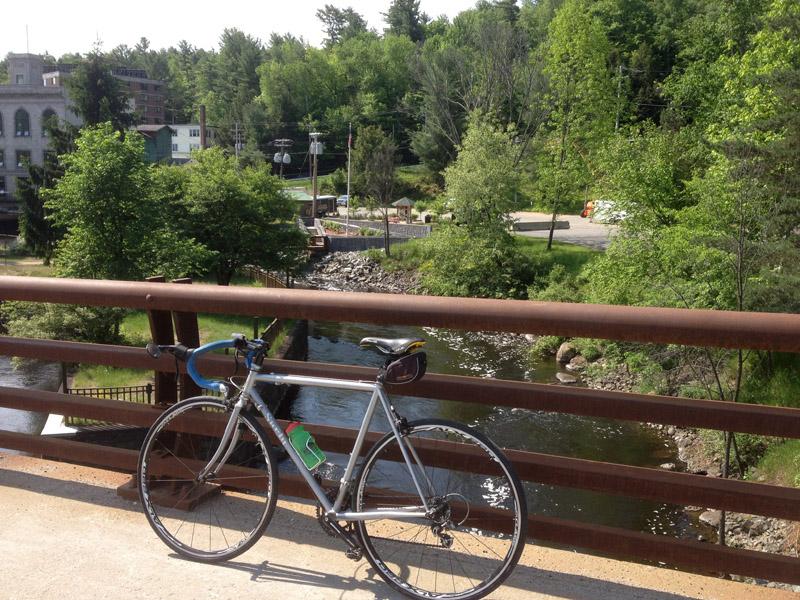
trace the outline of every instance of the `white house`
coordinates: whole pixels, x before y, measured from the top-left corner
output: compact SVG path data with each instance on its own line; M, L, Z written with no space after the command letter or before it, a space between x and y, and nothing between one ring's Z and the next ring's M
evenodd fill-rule
M172 160L179 163L188 161L192 151L200 149L200 124L169 124L173 131L172 136ZM207 146L215 145L215 132L213 128L206 127L206 140Z

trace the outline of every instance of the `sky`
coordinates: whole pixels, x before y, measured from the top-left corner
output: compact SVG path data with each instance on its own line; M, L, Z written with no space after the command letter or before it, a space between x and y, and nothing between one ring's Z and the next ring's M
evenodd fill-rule
M123 43L133 47L142 36L147 37L154 49L176 45L182 38L199 48L214 49L218 47L219 36L225 28L237 28L266 42L272 32L293 34L315 45L320 45L323 37L321 23L315 16L316 10L329 3L341 8L349 6L364 16L371 27L381 31L385 27L381 14L389 7L389 0L277 0L214 2L203 0L136 0L125 2L117 0L11 0L2 2L3 33L0 37L0 58L11 52L26 53L26 24L28 31L28 45L30 52L40 54L47 52L56 57L69 52L87 53L99 37L106 52ZM451 18L474 5L477 0L421 0L421 10L434 17L444 14Z

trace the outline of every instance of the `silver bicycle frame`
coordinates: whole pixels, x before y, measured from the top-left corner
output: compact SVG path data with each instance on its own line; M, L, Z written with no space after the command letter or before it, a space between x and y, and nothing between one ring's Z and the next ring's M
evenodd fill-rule
M420 468L420 472L426 473L416 452L400 435L388 396L380 382L358 381L271 373L267 374L251 370L242 388L243 399L250 398L265 419L330 519L340 521L354 521L391 518L403 519L426 517L430 509L425 493L412 465L412 459ZM258 382L286 385L301 385L368 392L372 393L340 484L338 495L332 505L323 490L308 470L266 404L254 387ZM419 496L423 510L418 506L369 510L361 512L348 511L340 512L352 480L354 470L373 416L379 403L383 408ZM240 400L234 408L229 424L224 433L218 450L205 469L210 472L214 470L213 464L224 452L226 458L236 440L235 429L232 425L245 402ZM425 474L425 483L432 489L431 483Z

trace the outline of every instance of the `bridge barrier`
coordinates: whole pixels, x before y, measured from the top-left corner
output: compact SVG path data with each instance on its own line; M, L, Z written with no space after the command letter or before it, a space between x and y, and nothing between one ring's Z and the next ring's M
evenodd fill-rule
M385 324L411 324L479 331L487 330L589 337L653 343L668 343L800 353L800 315L648 308L330 292L288 289L221 288L214 286L13 277L0 277L0 299L126 307L155 311L210 312L241 315L270 314L279 317ZM800 438L800 409L563 387L559 386L431 373L420 381L402 388L402 394L598 417ZM708 507L800 521L800 489L506 449L523 480L671 503ZM744 550L556 518L530 515L530 531L532 539L563 544L624 558L655 561L691 570L731 573L800 585L800 560L794 557ZM0 388L0 406L61 414L146 427L162 412L160 407L17 388ZM174 360L166 356L154 361L140 348L0 336L0 354L57 361L66 360L132 368L153 369L166 375L174 370ZM55 438L0 431L0 446L87 464L133 472L136 466L137 451ZM375 369L330 364L267 360L266 368L299 374L356 379L374 379ZM323 447L334 452L350 451L356 430L311 423L307 426ZM201 360L201 370L210 375L231 375L230 358L207 356ZM298 476L282 475L280 484L283 494L308 497L310 493ZM439 464L464 464L463 452L457 446L427 458Z

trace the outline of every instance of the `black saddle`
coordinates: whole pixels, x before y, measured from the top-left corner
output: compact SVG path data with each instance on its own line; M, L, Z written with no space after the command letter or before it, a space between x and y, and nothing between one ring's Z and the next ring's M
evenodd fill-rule
M421 338L411 338L387 339L372 337L366 337L361 340L359 345L363 348L369 347L373 347L383 354L391 356L401 356L425 344L425 340Z

